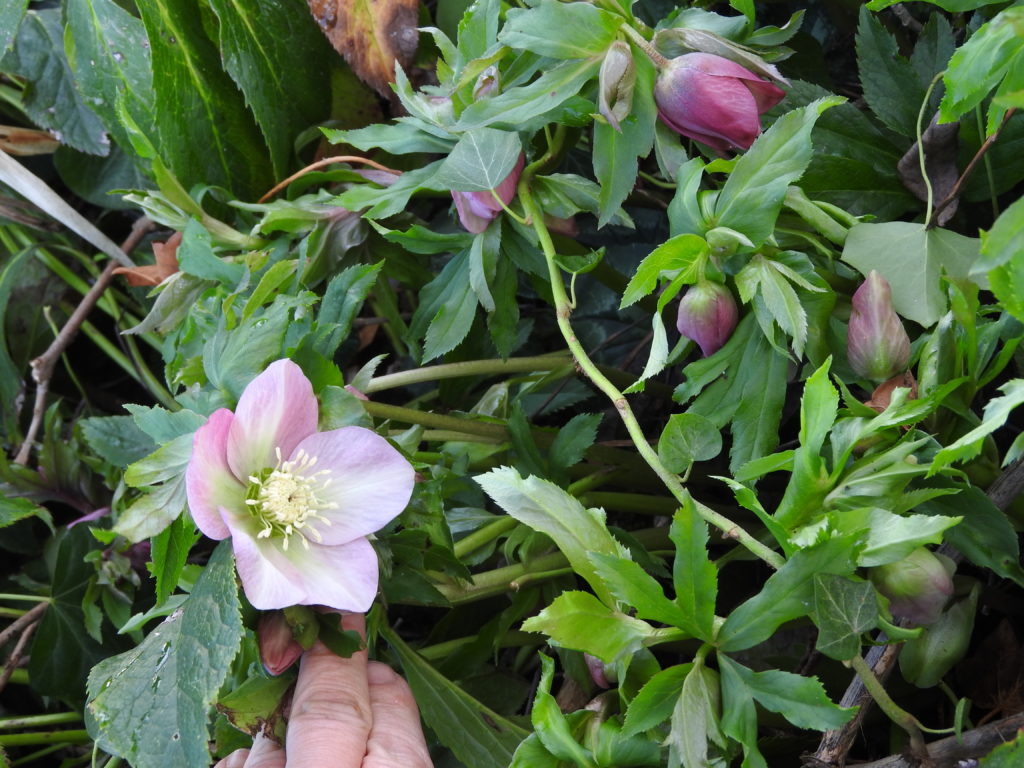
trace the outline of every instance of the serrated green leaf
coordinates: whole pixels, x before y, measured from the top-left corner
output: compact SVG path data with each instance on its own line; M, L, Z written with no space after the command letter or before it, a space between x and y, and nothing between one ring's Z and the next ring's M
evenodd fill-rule
M589 592L567 591L562 593L546 608L523 623L523 631L545 633L553 643L563 647L586 652L609 664L637 652L654 630L649 624L609 608Z
M625 558L597 553L592 553L590 557L600 578L605 582L615 597L636 610L636 616L641 619L655 621L674 626L682 626L687 618L677 604L665 597L662 589L658 582L637 563Z
M331 278L324 293L317 316L317 322L321 329L327 327L331 329L329 334L322 334L314 344L314 350L327 358L332 358L338 347L350 334L353 321L376 282L384 264L382 260L376 264L360 265L349 267Z
M0 528L4 528L31 517L40 517L46 520L50 520L50 514L47 509L26 498L18 497L0 497Z
M583 460L584 454L593 444L596 438L598 427L602 419L602 414L593 414L581 413L575 415L562 427L558 431L548 451L549 459L554 466L564 469L571 467Z
M9 46L13 42L23 18L28 4L28 0L11 0L0 5L0 59L4 56Z
M986 437L1005 424L1013 410L1024 403L1024 379L1013 379L998 388L1003 395L990 400L984 408L982 424L967 433L950 445L943 448L937 453L929 469L929 476L957 461L966 461L978 455Z
M661 671L648 680L629 704L625 717L622 731L623 735L634 735L655 727L670 717L681 692L683 681L693 667L692 662L674 666Z
M674 516L670 531L670 538L676 549L673 567L673 580L675 592L675 602L681 610L684 619L679 624L707 643L714 639L714 614L718 588L717 569L708 554L708 526L697 512L692 499L688 501Z
M673 279L681 277L684 283L691 284L696 282L708 254L708 246L704 238L694 234L683 234L674 236L651 252L639 265L635 274L627 286L620 304L620 309L630 306L655 290L660 276L664 275Z
M209 762L207 711L226 677L241 640L242 630L233 559L228 542L220 544L203 570L187 602L149 634L136 648L98 663L89 675L87 707L91 731L102 749L123 757L138 768L162 768L167 765L205 765Z
M455 137L444 138L422 129L407 119L399 118L396 122L387 124L377 124L353 130L322 129L329 142L336 144L348 144L361 150L378 148L395 155L424 152L442 154L448 154L454 145Z
M899 55L896 41L875 16L862 6L856 40L858 67L865 98L874 113L891 129L907 137L915 136L918 114L924 91L909 61Z
M92 417L80 420L79 425L83 437L95 453L116 467L126 467L152 453L156 448L154 441L139 428L131 416L110 416L108 417Z
M576 59L601 54L615 38L621 19L615 15L591 5L573 5L549 0L545 0L531 9L513 9L508 12L505 23L498 37L499 41L505 45L556 59Z
M479 127L465 132L440 166L434 179L436 183L451 190L470 191L489 191L499 186L511 172L523 150L517 133L484 127Z
M151 553L151 571L156 583L156 605L162 605L175 589L192 546L200 538L189 515L179 515L178 518L152 540Z
M941 543L945 531L960 523L965 518L961 516L897 515L877 507L869 513L866 526L867 534L866 542L857 559L858 565L867 567L881 565L898 561L910 554L913 550L925 545Z

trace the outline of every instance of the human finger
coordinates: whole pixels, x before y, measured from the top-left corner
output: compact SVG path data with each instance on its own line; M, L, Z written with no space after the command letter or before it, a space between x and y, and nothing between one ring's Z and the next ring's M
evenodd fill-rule
M242 768L285 768L286 762L285 752L277 743L261 734L256 734L250 753Z
M407 683L387 665L379 662L370 662L367 671L370 705L373 719L362 768L393 768L398 765L407 768L433 768L422 731L418 707Z
M360 768L365 752L372 722L367 675L367 653L363 650L346 659L337 656L318 641L303 655L287 728L286 747L289 768ZM365 636L365 617L361 614L347 614L342 617L342 630L354 630Z
M239 749L234 751L227 756L216 763L212 768L245 768L245 762L250 753L250 749Z

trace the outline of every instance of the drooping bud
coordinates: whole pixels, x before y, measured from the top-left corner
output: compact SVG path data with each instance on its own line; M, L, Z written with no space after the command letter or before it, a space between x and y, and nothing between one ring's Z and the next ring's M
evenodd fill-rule
M936 686L949 670L965 656L973 631L980 586L976 583L968 596L955 602L932 626L925 628L921 636L905 642L899 660L902 675L909 682L921 688Z
M632 51L629 45L622 41L614 41L608 49L599 72L599 112L616 130L621 132L620 122L628 116L632 107L633 95L636 78L636 69Z
M282 674L301 656L303 649L294 637L292 628L282 611L273 611L262 614L257 629L261 661L268 674L275 676Z
M484 69L477 78L473 91L473 99L478 100L485 98L497 92L500 82L499 77L499 70L494 64Z
M602 660L588 653L584 653L584 659L593 681L600 688L607 689L611 687L612 683L608 676L606 666Z
M913 551L903 559L896 562L875 567L871 571L871 579L878 591L890 600L890 611L897 618L905 618L917 625L924 626L932 624L937 620L953 592L952 573L956 565L948 558L922 547Z
M452 190L452 195L456 205L460 221L465 229L474 234L479 234L486 230L491 220L497 217L503 207L490 190L478 191L462 191ZM521 154L509 175L493 190L506 206L515 197L517 184L525 163L525 156Z
M690 53L674 58L659 72L654 91L660 119L678 133L705 144L720 152L733 148L748 149L761 132L760 115L784 99L785 92L739 64L723 57L706 53Z
M704 280L690 288L680 301L677 319L677 328L682 335L696 342L700 347L704 356L709 356L720 349L730 338L738 322L738 309L732 294L727 287L715 282Z
M890 285L877 271L872 270L852 298L852 311L849 324L847 353L849 363L857 375L878 382L888 380L906 369L910 356L910 341L901 321L892 306Z

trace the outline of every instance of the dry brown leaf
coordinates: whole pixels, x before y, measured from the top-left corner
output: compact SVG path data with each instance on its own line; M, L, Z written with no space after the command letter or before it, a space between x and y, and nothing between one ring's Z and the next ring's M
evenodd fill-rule
M120 267L114 270L113 274L123 274L130 286L154 286L158 285L171 275L179 271L179 265L176 253L182 239L182 232L175 232L165 243L154 242L153 247L156 263L152 265L129 267Z
M356 74L385 98L391 98L393 94L389 84L394 81L395 61L405 68L410 65L416 50L418 38L419 0L307 0L314 18L335 49L342 55Z
M889 406L893 392L897 387L910 389L909 400L917 399L918 393L916 380L910 370L895 376L879 385L874 391L871 399L864 404L881 413Z
M0 149L12 155L26 156L31 155L52 154L61 144L47 131L0 125Z

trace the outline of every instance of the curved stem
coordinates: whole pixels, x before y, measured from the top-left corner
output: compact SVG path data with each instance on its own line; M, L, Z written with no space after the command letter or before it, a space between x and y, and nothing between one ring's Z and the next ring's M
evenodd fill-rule
M931 220L933 213L933 189L927 174L926 165L926 155L922 140L923 136L922 121L934 88L944 75L944 71L937 74L930 83L922 101L916 124L916 137L920 170L927 194L925 222L925 229L930 228Z
M619 413L638 452L681 505L689 503L691 498L677 476L666 468L648 441L625 396L601 372L589 356L575 335L570 322L571 304L565 290L564 282L555 260L555 248L540 211L529 191L532 165L524 171L519 186L519 196L529 219L531 219L547 263L558 325L568 346L581 370L589 377L596 387L610 399ZM777 569L786 562L780 555L752 537L747 531L724 516L693 499L696 510L704 520L724 532L726 536L734 538L755 555Z
M651 43L646 39L629 24L624 24L620 27L637 46L641 48L657 67L661 69L668 65L669 60L657 51Z
M496 375L512 373L527 373L557 370L564 367L571 370L571 360L563 355L549 355L533 357L511 358L504 360L477 360L423 367L380 376L373 379L363 391L367 394L414 384L452 378L482 375Z

